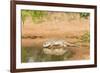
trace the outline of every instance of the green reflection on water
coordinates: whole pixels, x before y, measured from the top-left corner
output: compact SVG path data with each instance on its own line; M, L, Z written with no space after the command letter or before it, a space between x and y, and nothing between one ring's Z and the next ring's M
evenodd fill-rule
M36 49L33 47L28 48L30 47L22 47L21 54L21 62L41 62L54 61L61 61L68 60L71 56L72 58L73 53L70 51L66 53L65 54L60 56L54 55L47 55L43 53L42 48L36 48Z

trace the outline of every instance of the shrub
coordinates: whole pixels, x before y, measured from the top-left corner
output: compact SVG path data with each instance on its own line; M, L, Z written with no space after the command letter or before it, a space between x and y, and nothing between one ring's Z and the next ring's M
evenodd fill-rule
M89 32L85 32L81 37L80 40L83 42L89 42L90 40L90 36Z
M88 13L82 12L84 13L80 13L80 17L82 18L86 18L91 14Z
M38 11L34 10L36 11L30 10L22 10L21 13L21 18L23 23L23 25L26 19L26 17L31 16L33 21L34 22L38 22L42 21L43 17L47 15L47 12L45 11Z

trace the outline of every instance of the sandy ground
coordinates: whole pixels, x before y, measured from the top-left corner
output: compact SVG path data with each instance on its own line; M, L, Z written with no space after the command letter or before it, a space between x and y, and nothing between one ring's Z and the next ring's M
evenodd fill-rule
M34 46L38 45L36 46L41 45L42 47L43 42L44 42L49 39L63 39L69 42L73 43L77 42L77 40L80 36L84 34L84 32L90 31L89 30L89 17L88 19L80 18L79 14L77 12L76 14L74 13L70 14L72 13L69 14L61 13L53 13L52 15L42 20L44 21L40 23L36 23L32 22L32 18L31 17L27 17L26 21L25 22L23 26L22 24L22 46L27 47L33 46L36 45ZM73 56L73 59L80 59L84 57L84 59L88 59L89 57L89 44L88 47L87 45L88 49L86 48L84 49L80 47L82 49L74 49L75 53L75 56Z

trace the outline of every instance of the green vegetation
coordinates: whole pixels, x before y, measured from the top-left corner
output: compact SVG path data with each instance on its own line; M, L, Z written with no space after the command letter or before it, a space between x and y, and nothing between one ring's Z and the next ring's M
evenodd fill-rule
M31 16L34 23L35 22L41 22L43 18L43 17L47 15L47 12L46 11L42 11L30 10L22 10L21 12L21 16L23 24L24 24L24 23L26 19L26 17Z
M89 32L85 32L81 37L81 39L80 37L81 42L90 42L90 36Z
M22 57L21 55L22 59L22 62L26 62L27 60L27 50L24 48L22 48L21 50L22 54L21 52Z
M21 13L21 18L24 25L24 21L25 21L27 16L30 16L31 11L27 10L22 10Z
M23 25L25 21L28 16L31 16L33 21L33 22L37 23L42 22L44 17L48 15L48 12L47 11L33 10L22 10L21 13L21 17ZM90 14L85 12L81 12L80 15L81 18L87 18ZM75 16L76 15L72 15L75 13L71 12L64 12L69 15L70 13L72 20Z
M80 17L82 18L86 18L91 14L83 12L81 14L80 12Z
M59 56L54 55L50 55L44 54L42 50L41 51L42 47L41 49L37 48L36 50L33 48L32 47L30 48L26 47L28 48L25 47L22 47L21 60L21 62L25 62L23 63L28 62L30 61L28 61L30 57L33 58L34 63L35 62L40 62L53 61L57 61L66 60L70 59L73 55L73 53L71 51L67 52L63 55ZM39 55L38 56L38 54L39 54Z

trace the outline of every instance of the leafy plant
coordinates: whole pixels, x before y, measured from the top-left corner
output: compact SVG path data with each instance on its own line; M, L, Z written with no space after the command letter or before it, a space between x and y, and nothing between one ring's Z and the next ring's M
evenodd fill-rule
M42 20L42 19L47 13L43 11L32 11L32 13L31 13L33 21L35 21L38 20L36 21Z
M80 13L80 17L82 18L86 18L91 14L88 13L82 12L84 13Z
M45 11L38 11L34 10L36 11L30 10L22 10L21 12L21 16L23 24L24 24L24 23L26 19L26 17L31 16L33 21L34 22L38 22L42 21L43 17L47 15L47 12Z
M25 21L27 16L30 16L31 11L27 10L22 10L21 13L21 18L24 25L24 21Z
M80 40L83 42L89 42L90 40L90 36L89 32L85 32L81 37Z

